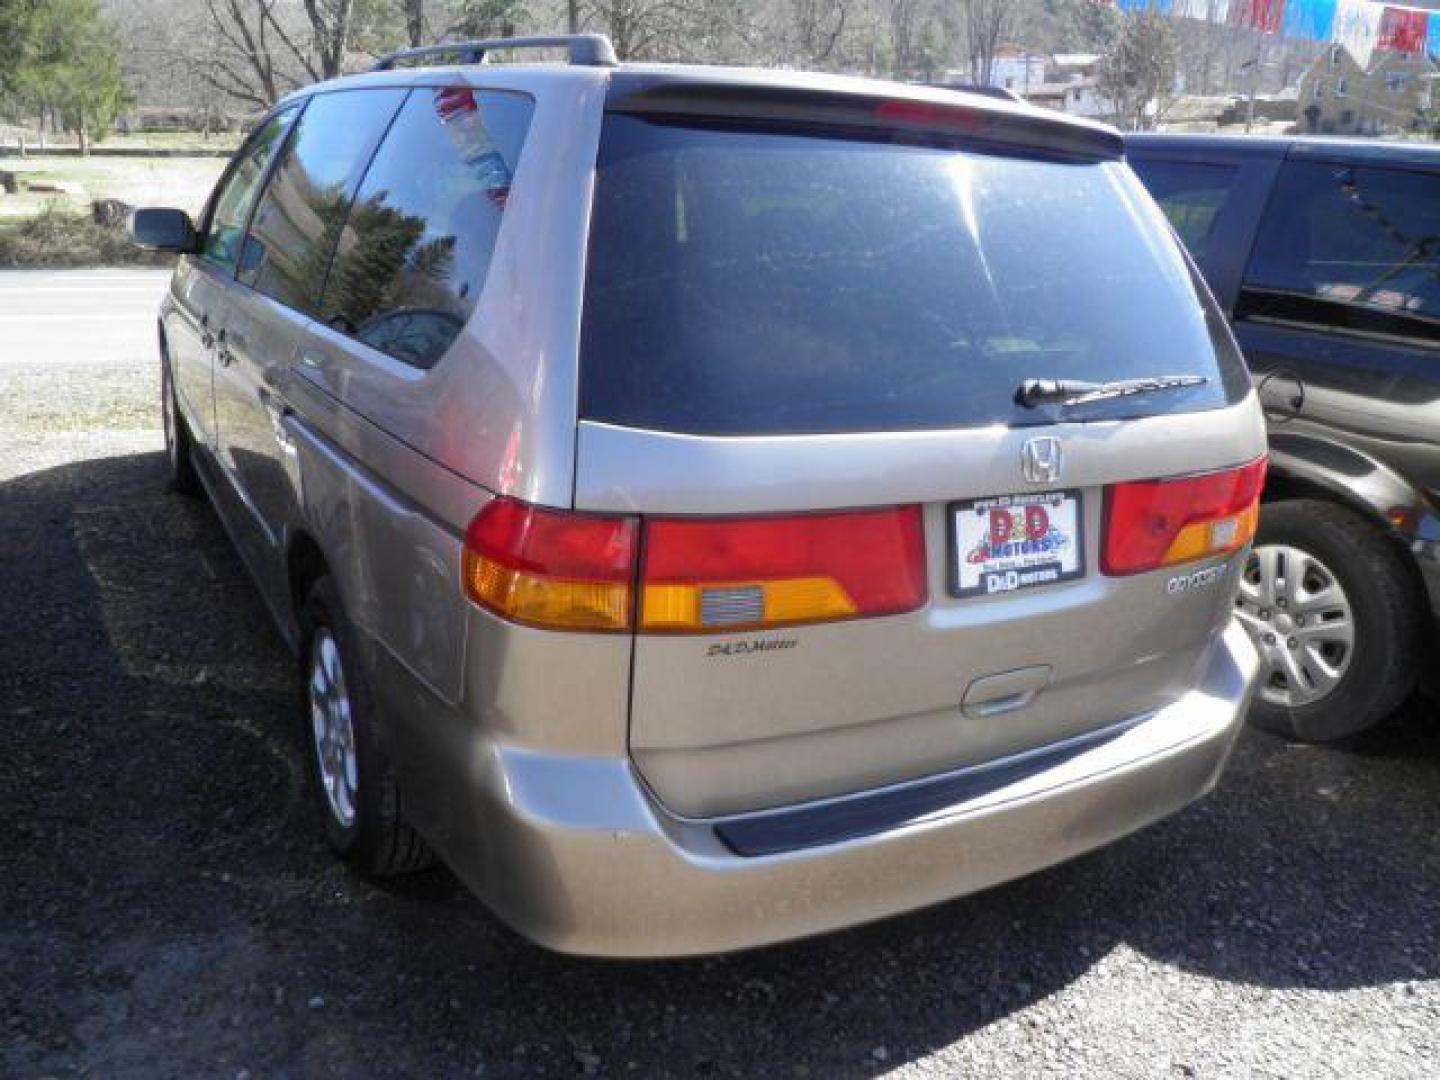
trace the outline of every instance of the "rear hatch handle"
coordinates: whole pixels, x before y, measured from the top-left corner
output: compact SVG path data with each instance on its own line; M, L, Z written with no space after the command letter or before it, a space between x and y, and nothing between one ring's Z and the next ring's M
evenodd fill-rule
M1021 710L1029 706L1050 680L1052 669L1050 665L1039 665L982 677L972 681L963 696L961 703L962 712L972 719L984 719Z

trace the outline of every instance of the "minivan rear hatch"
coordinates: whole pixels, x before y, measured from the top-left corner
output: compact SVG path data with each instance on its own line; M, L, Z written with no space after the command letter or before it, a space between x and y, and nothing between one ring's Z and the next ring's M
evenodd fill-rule
M1024 109L839 95L689 91L666 85L616 102L604 122L595 184L582 333L575 509L639 514L644 522L631 706L631 756L659 798L680 815L722 815L853 792L1020 753L1135 717L1185 693L1200 655L1227 615L1229 551L1213 552L1215 587L1169 591L1155 573L1104 572L1106 489L1121 481L1228 470L1264 453L1239 353L1192 268L1104 130L1037 118ZM1167 387L1071 400L1017 401L1027 378L1097 384L1158 375L1183 378Z

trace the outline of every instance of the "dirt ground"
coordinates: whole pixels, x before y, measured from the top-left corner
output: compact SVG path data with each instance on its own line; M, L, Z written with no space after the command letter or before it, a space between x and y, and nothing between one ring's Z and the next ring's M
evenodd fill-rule
M1218 791L1188 811L1094 855L1004 887L853 931L725 958L646 964L575 961L546 953L510 933L442 869L381 887L353 878L328 855L302 775L291 662L210 508L164 488L150 320L164 277L0 273L0 814L0 1075L20 1077L619 1076L1432 1077L1440 1073L1440 733L1432 706L1417 699L1382 729L1349 746L1312 750L1247 733Z

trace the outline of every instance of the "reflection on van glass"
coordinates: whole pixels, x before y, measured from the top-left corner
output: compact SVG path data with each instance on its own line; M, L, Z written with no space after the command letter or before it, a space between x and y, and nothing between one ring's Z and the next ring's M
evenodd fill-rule
M396 358L421 368L431 368L450 346L473 311L485 281L531 108L524 98L463 88L417 89L406 102L364 179L339 234L322 305L322 318L328 325Z

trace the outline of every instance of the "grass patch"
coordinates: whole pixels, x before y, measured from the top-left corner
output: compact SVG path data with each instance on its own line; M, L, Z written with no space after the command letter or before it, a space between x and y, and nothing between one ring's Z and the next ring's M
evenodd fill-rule
M115 198L135 206L175 206L197 215L227 162L222 158L17 158L0 158L0 169L15 173L22 189L19 195L0 195L0 218L38 212L46 201L69 203L77 209L87 208L90 199ZM62 195L24 190L31 184L63 182L77 187L84 194Z
M0 267L18 267L22 266L51 267L135 265L170 265L174 256L143 251L131 243L125 229L98 225L87 215L71 213L52 206L33 217L10 223L0 222Z

